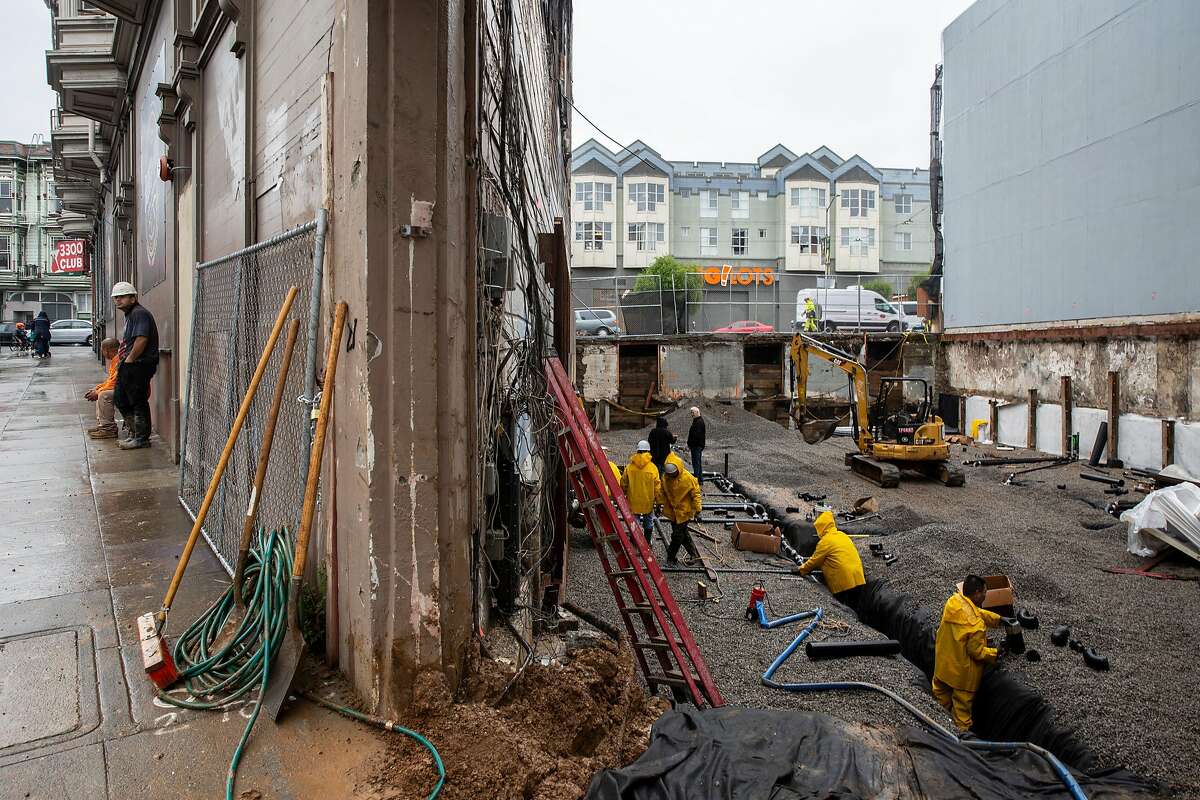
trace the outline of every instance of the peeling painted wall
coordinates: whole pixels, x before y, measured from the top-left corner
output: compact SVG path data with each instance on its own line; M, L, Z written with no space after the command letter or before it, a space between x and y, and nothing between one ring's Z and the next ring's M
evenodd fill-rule
M1107 408L1109 371L1119 371L1121 411L1163 418L1200 419L1200 339L1180 337L1158 337L1076 341L945 341L942 354L944 391L1024 401L1030 388L1036 388L1042 401L1060 402L1061 375L1070 375L1076 406Z
M578 372L577 385L587 400L605 400L611 402L618 402L619 388L618 349L610 345L582 345L578 351Z
M660 380L657 395L660 399L671 400L694 397L722 400L740 400L744 395L744 351L741 342L705 341L695 344L665 345L660 350Z

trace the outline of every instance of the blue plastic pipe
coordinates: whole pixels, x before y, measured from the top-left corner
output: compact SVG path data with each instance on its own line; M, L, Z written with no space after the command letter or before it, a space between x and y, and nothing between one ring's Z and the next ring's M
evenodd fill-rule
M928 716L906 700L885 687L870 683L854 681L795 683L780 683L773 680L773 675L815 629L824 615L822 608L785 617L772 622L767 620L763 604L760 600L757 604L760 626L766 628L776 627L790 621L812 617L813 619L775 659L761 677L762 683L768 687L800 693L841 690L874 691L894 700L927 727L944 737L974 750L989 751L1009 751L1023 749L1040 756L1047 761L1066 787L1073 800L1089 800L1078 782L1066 766L1051 752L1030 742L998 742L973 739L963 740Z
M761 628L768 629L772 629L778 627L797 621L810 618L815 616L819 620L822 612L821 609L794 614L774 620L768 620L763 601L756 601L756 606L758 617L758 621Z

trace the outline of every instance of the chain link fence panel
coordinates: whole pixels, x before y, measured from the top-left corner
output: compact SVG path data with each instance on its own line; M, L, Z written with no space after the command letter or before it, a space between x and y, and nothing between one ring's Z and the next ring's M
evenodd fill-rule
M268 528L295 527L299 520L311 440L311 395L315 377L324 222L321 218L229 255L196 266L191 346L186 391L179 497L186 511L195 519L287 290L296 285L298 293L286 320L300 319L300 330L286 382L268 468L259 502L257 524ZM258 388L201 531L225 568L232 574L238 553L243 521L250 502L257 462L287 339L281 334Z

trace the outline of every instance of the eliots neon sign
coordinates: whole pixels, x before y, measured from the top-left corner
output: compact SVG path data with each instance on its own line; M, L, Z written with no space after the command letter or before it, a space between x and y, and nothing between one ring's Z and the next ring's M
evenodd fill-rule
M732 284L744 286L755 284L766 286L774 285L775 279L773 267L739 267L735 268L730 265L726 265L705 267L703 271L703 277L705 282L710 285L725 285Z

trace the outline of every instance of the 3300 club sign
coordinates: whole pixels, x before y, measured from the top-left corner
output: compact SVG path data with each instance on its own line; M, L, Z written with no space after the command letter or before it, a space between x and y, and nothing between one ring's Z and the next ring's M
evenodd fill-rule
M62 240L57 243L55 255L51 267L51 272L85 272L87 268L86 242L82 240Z

